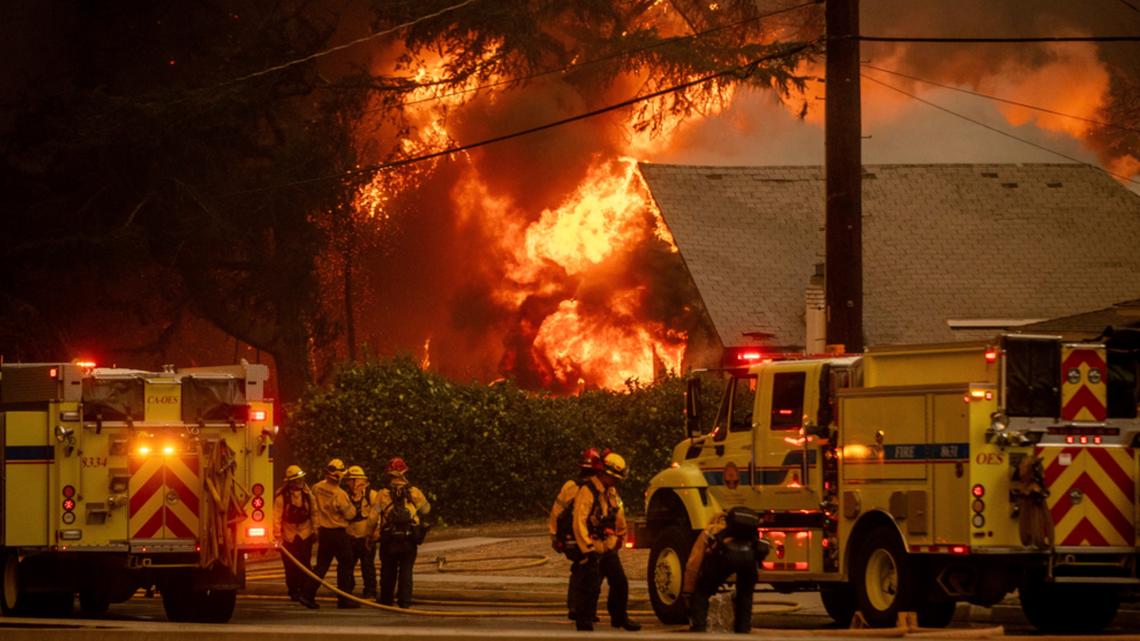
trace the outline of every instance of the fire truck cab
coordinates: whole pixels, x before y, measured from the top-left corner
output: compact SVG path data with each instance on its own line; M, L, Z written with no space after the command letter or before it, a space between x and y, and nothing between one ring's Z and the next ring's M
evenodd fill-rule
M761 535L772 545L758 579L784 591L819 590L828 613L845 625L857 611L873 626L895 626L898 612L915 611L922 626L947 626L959 601L992 606L1016 588L1026 617L1038 629L1054 631L1096 631L1112 623L1124 588L1140 584L1137 571L1137 407L1140 342L1137 335L1120 331L1103 342L1070 344L1055 336L1003 335L990 342L872 348L861 356L773 359L724 371L725 391L710 434L697 434L699 378L691 377L685 402L691 434L673 450L671 465L650 480L644 520L635 524L637 545L649 548L648 587L657 618L666 623L686 622L681 577L694 537L719 511L744 504L762 515Z
M232 616L237 590L244 587L244 555L272 548L272 474L273 404L263 395L267 366L250 364L152 372L62 363L0 364L0 607L5 615L70 614L77 596L85 614L101 614L110 604L128 600L139 589L158 588L169 620L225 622Z

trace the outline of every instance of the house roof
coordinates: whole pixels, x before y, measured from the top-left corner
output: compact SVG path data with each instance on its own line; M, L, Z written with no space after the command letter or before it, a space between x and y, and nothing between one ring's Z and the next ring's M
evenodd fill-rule
M1140 299L1117 303L1110 307L1047 320L1023 326L1018 329L1024 332L1093 335L1098 335L1107 327L1140 327Z
M948 328L948 319L1047 319L1105 307L1140 294L1140 198L1095 168L1076 164L865 165L863 187L864 330L867 344L943 341L974 337ZM640 169L698 289L722 345L766 344L787 347L804 345L804 294L816 263L823 263L825 199L823 169L812 166L756 167L679 166L642 163Z

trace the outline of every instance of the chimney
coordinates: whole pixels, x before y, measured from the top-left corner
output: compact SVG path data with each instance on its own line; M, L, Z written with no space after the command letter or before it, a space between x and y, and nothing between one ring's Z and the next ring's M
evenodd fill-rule
M809 283L805 290L805 335L804 350L806 354L820 354L825 351L826 341L826 303L824 275L824 263L816 263L814 275L809 279Z

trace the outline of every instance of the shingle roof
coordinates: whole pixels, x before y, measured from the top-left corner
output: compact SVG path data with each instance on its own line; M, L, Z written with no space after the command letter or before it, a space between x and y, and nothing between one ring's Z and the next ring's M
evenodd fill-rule
M1140 296L1140 198L1092 167L1074 164L981 164L977 165L885 165L864 167L864 328L868 344L946 341L964 338L947 326L947 319L1012 318L1052 318L1107 306ZM823 262L824 181L821 168L809 166L761 167L678 166L642 163L640 167L694 281L723 345L756 344L746 333L766 332L769 345L800 346L804 345L804 291L817 263Z
M1140 327L1140 300L1132 300L1119 303L1110 307L1052 319L1020 327L1018 331L1045 333L1078 334L1098 335L1107 327Z

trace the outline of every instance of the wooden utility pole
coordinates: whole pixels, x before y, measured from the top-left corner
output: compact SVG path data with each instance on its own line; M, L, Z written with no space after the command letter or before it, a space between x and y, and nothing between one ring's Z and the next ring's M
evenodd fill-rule
M859 55L859 0L826 0L826 72L825 109L826 249L825 294L827 310L826 341L829 345L842 346L848 352L863 352L862 222L861 193L862 168L861 159L861 109Z

